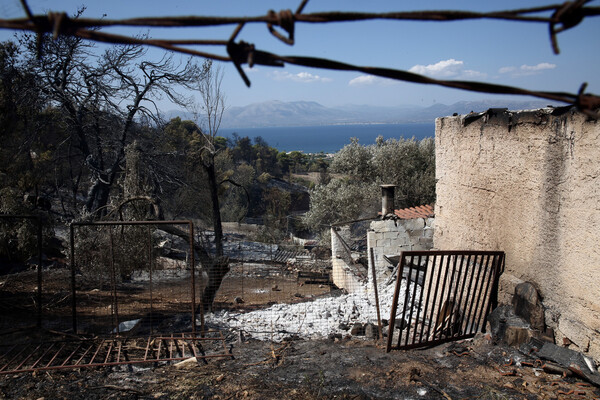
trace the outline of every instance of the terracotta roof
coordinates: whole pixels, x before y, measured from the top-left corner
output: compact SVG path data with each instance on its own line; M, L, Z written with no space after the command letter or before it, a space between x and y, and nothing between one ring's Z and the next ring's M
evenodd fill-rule
M401 219L428 218L434 217L434 209L433 205L423 205L420 206L396 210L394 212L397 217Z

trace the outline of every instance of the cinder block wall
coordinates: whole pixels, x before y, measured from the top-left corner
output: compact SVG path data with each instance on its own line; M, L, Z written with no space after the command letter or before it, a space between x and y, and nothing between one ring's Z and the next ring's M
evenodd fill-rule
M369 231L367 233L367 249L373 249L376 275L378 285L383 284L389 277L391 273L388 262L383 257L384 255L388 256L399 255L402 251L415 250L430 250L433 244L434 218L414 218L416 219L398 220L379 220L371 222ZM372 270L370 254L369 252L368 290L372 290Z
M554 328L558 341L567 336L578 348L600 361L600 122L588 119L584 114L572 110L557 116L550 108L536 111L506 112L491 110L478 120L458 116L436 119L436 226L433 245L439 249L506 250L506 270L501 279L500 300L509 303L516 283L529 280L538 286L546 311L546 323Z

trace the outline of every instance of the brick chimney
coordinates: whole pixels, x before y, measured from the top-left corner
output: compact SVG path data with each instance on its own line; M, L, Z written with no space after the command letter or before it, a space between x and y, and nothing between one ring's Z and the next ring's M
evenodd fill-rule
M394 214L394 193L396 185L387 184L385 185L379 185L382 189L382 206L381 215L383 220L389 214Z

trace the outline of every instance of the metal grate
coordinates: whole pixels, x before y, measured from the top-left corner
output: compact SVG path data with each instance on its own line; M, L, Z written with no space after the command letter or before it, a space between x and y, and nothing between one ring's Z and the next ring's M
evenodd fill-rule
M196 357L197 361L215 358L233 358L231 352L227 349L222 332L207 332L205 337L198 336L194 333L142 338L122 338L56 341L35 344L31 343L0 346L0 374L9 374L41 371L139 364L157 363L178 361Z
M393 349L409 349L472 337L485 326L484 322L496 298L498 279L503 270L504 262L504 252L480 251L410 251L401 253L389 324L387 351Z

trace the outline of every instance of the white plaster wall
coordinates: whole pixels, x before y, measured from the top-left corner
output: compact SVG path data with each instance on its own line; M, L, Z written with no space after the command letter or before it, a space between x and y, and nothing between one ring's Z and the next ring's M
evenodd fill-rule
M584 351L600 361L600 122L591 120L581 113L570 111L562 115L550 115L551 109L523 112L491 112L465 126L464 115L436 119L436 226L433 245L438 249L504 250L506 254L506 269L500 283L500 301L509 302L516 283L529 280L538 286L546 308L546 323L555 329L558 341L566 336Z

